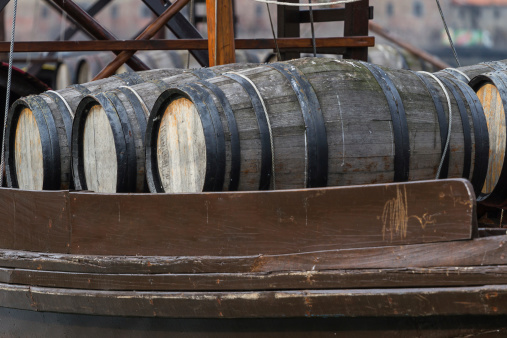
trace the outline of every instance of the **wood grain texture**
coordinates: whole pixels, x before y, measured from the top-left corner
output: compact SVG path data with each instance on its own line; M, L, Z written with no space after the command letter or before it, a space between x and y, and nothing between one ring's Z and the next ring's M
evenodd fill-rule
M300 252L371 246L382 246L470 239L476 225L474 218L475 206L473 194L468 183L460 180L447 181L351 187L268 192L187 194L127 195L121 194L111 195L71 193L72 235L71 252L77 254L138 255L215 255L219 256L263 254L287 254ZM432 205L431 211L425 208L425 202Z
M24 108L20 113L18 122L16 127L15 138L15 169L19 188L27 190L42 190L44 177L43 176L43 158L41 141L37 124L32 111L28 108Z
M110 193L116 192L117 174L117 170L118 162L112 130L104 110L101 106L97 105L90 109L85 122L83 138L83 163L87 186L88 190L97 192Z
M3 307L27 309L35 311L116 316L183 318L269 318L292 317L399 317L479 315L505 315L507 311L506 301L507 293L507 286L495 285L476 287L422 288L377 289L313 290L230 292L146 292L75 290L58 288L24 287L0 284L0 298L4 300Z
M233 6L232 2L227 0L206 0L206 8L208 39L209 63L210 66L222 65L226 64L235 63L235 50L234 29Z
M505 113L500 93L493 84L486 84L476 92L483 107L488 126L490 147L488 169L488 174L482 192L486 194L491 193L496 186L502 170L505 156L506 144L506 120Z
M45 252L64 253L68 252L70 241L70 226L68 202L68 192L39 192L2 189L0 195L0 219L2 219L2 236L0 236L0 247L5 248L18 249L23 248L24 250Z
M197 112L191 101L185 98L181 98L169 104L163 116L158 136L157 157L159 170L165 190L169 192L176 193L191 191L198 191L203 189L206 166L206 147L202 124Z

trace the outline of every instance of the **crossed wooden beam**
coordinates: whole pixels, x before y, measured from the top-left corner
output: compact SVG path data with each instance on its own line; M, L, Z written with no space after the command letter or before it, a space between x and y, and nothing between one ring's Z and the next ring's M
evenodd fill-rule
M62 40L70 39L80 28L96 41L62 41L16 42L14 52L108 50L116 54L116 58L99 73L95 79L111 76L123 63L127 63L133 70L137 71L150 69L134 55L137 50L162 49L187 49L202 66L210 66L235 62L235 49L271 49L275 47L273 39L238 40L234 38L232 0L206 0L208 31L208 40L204 39L194 26L179 11L191 0L175 0L173 4L167 0L142 0L157 16L134 40L119 40L92 17L113 0L98 0L86 11L71 0L44 0L58 11L65 12L70 20L74 22L77 27L66 29ZM346 34L351 36L332 38L316 38L315 43L318 48L331 48L337 52L340 48L350 56L365 60L367 47L374 45L374 38L367 35L367 25L362 24L370 18L368 0L363 0L362 4L354 3L343 8L315 11L317 22L342 20L346 17L351 19L345 21ZM312 40L288 34L279 34L278 45L285 50L308 49L312 48ZM174 33L178 40L150 40L165 25ZM305 11L297 9L297 14L289 24L296 25L307 20ZM9 42L0 42L0 52L9 52ZM10 0L0 0L0 10L2 10ZM359 26L366 28L358 31ZM288 0L292 2L298 2L298 0Z

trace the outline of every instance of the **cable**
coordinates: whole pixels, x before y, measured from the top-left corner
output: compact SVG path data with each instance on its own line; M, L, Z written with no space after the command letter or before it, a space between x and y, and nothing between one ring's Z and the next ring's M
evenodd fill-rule
M9 59L8 74L7 81L6 98L4 118L2 140L2 144L0 164L1 173L0 178L0 187L4 186L3 185L3 173L5 166L5 139L7 120L9 109L10 93L12 77L12 71L14 44L15 31L17 11L17 0L14 0L13 18L12 25L10 46Z
M313 13L312 4L311 0L307 0L309 1L308 5L309 9L310 22L311 26L311 32L312 38L313 52L315 58L317 55L316 44L315 37L314 24Z
M461 67L458 56L449 31L443 12L441 8L439 0L436 0L437 5L444 25L445 30L447 34L448 39L450 43L455 59L457 63L458 67Z
M277 41L275 33L273 24L270 10L269 5L270 4L266 3L269 18L272 32L277 54L278 61L282 61L281 55Z

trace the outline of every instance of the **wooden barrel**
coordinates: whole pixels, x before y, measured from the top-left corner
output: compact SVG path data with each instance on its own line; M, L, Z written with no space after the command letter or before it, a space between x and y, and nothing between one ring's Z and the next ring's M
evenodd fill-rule
M183 59L184 53L179 51L159 50L153 50L151 51L142 51L137 53L140 60L141 60L152 69L165 68L184 68L185 64Z
M112 91L86 96L81 102L78 108L74 119L72 144L73 154L73 163L72 167L76 190L90 190L100 192L140 192L147 191L145 180L145 156L144 143L147 117L159 95L164 91L174 85L211 78L224 72L249 67L254 67L258 64L233 64L222 66L190 70L178 75L162 79L129 86L122 86ZM99 138L101 142L94 142Z
M505 153L507 148L507 117L505 113L505 107L507 107L507 71L496 72L480 75L471 80L470 85L477 93L478 98L482 105L487 122L489 133L490 153L488 167L488 172L485 183L479 196L478 201L485 205L503 208L507 207L507 165Z
M484 62L474 65L461 67L457 68L447 68L437 72L435 74L442 77L450 78L468 83L470 80L479 75L491 72L507 70L507 60L496 61Z
M127 73L80 85L74 85L65 89L56 91L48 91L40 95L21 98L11 107L7 123L6 140L6 171L8 186L30 190L68 189L72 184L70 161L70 144L73 118L77 107L82 98L89 94L113 89L123 85L129 85L181 73L183 70L164 69L133 73Z
M438 83L430 76L405 70L389 70L371 64L346 60L308 58L273 64L216 77L212 79L169 89L158 98L149 117L146 135L146 165L148 186L151 192L183 192L303 188L434 179L442 157L448 129L448 110L445 95ZM481 190L486 172L488 145L486 121L471 88L462 83L447 81L453 117L450 144L440 177L464 177L470 179L476 189Z

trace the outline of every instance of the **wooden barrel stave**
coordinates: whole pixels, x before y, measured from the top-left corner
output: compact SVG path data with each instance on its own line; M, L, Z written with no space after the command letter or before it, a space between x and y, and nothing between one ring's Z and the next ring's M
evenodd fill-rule
M435 75L461 81L468 83L472 79L477 76L490 72L507 70L507 60L501 60L495 61L483 62L473 65L456 68L449 68L436 72Z
M371 71L362 64L347 61L339 62L306 59L292 61L288 64L299 69L312 85L319 102L326 128L329 156L327 164L329 169L328 185L339 185L390 182L395 178L396 147L401 147L391 137L393 125L392 114L385 93ZM305 177L306 162L300 159L313 154L296 144L304 144L304 131L310 129L302 116L300 105L288 80L274 69L265 66L240 72L255 83L266 105L274 137L273 142L276 155L282 153L279 149L304 149L296 156L294 151L281 161L275 155L275 189L300 187L308 187L308 180L294 180L294 173ZM400 134L411 141L420 139L424 132L430 141L405 145L405 151L410 150L408 179L434 179L442 153L442 144L436 111L425 107L434 105L431 97L416 74L400 71L389 71L393 89L399 90L406 99L400 101L406 105L406 132ZM262 144L256 120L258 116L253 109L251 97L246 96L245 89L224 75L208 81L221 88L233 109L240 135L241 151L241 177L238 189L258 189L262 164ZM453 138L451 138L450 177L459 177L463 175L464 150L459 105L465 108L465 123L470 124L472 119L470 110L466 103L460 103L462 97L451 97L453 108ZM156 170L154 151L149 148L156 145L156 133L149 129L154 127L151 119L158 119L156 104L149 119L147 135L147 165L148 177L155 176L151 191L163 191ZM286 98L292 108L284 109L296 122L291 126L284 126L287 120L275 106ZM295 128L301 131L291 138L283 134L284 128ZM467 178L473 176L474 165L470 162L471 170L466 174ZM472 149L468 149L468 157L476 159ZM356 94L359 90L367 94L367 103L363 96ZM293 154L295 161L289 165L285 164ZM474 138L474 128L470 129L470 139ZM162 98L158 106L165 107ZM444 94L440 93L439 100L444 100ZM419 136L413 128L419 128ZM271 87L276 82L277 90ZM230 179L226 171L226 182ZM428 122L434 123L429 129ZM361 116L353 116L359 111ZM291 144L287 147L283 148L283 144ZM230 153L225 156L230 161ZM432 165L424 164L430 160ZM278 172L279 168L287 170Z
M133 135L124 136L135 144L135 153L130 153L127 167L117 166L119 172L116 177L119 182L113 190L98 190L102 192L140 192L147 191L145 175L145 150L144 143L147 117L158 96L172 84L176 83L183 85L190 82L197 81L201 78L212 77L224 71L257 66L252 64L235 64L203 69L189 70L176 75L164 78L151 77L153 80L135 84L130 86L122 86L106 93L118 101L108 108L102 107L109 114L121 114L125 116L124 120L131 128ZM99 101L94 99L95 95L88 95L88 100L77 108L77 113L73 128L73 149L80 149L73 154L73 171L76 189L89 189L83 171L84 170L82 149L79 145L82 141L83 130L82 126L85 122L89 111L95 105L102 105ZM136 178L124 178L128 176L127 171L133 168L136 172ZM101 175L98 171L95 175ZM121 133L127 131L117 131Z
M503 208L507 205L507 192L505 188L507 184L507 168L505 154L507 146L506 134L507 124L507 119L504 108L507 104L507 78L505 70L477 76L471 80L470 85L477 93L486 117L489 131L489 139L491 146L488 167L488 174L483 189L478 197L478 201L485 205Z
M159 76L169 76L180 73L184 70L162 69L135 73L121 74L105 79L80 85L76 85L57 91L48 91L27 101L23 97L16 106L12 108L9 114L10 120L6 136L11 142L10 148L6 153L7 162L11 163L6 166L8 187L18 187L16 176L15 162L16 152L14 146L18 116L11 116L21 114L21 107L34 109L33 113L36 117L40 115L43 119L36 123L36 127L41 127L48 123L56 126L47 131L51 134L46 137L41 134L41 140L50 140L51 147L58 147L51 152L42 148L40 156L45 157L44 167L49 166L44 172L43 183L36 186L22 185L24 189L48 190L57 189L68 189L73 187L71 165L71 152L70 147L71 143L72 121L74 117L74 113L83 97L91 93L105 91L122 86L143 82L147 79L153 79ZM57 179L51 174L57 172L61 172L61 177ZM27 176L34 175L27 166L28 171ZM39 133L44 133L47 127ZM38 101L36 105L33 100Z

